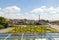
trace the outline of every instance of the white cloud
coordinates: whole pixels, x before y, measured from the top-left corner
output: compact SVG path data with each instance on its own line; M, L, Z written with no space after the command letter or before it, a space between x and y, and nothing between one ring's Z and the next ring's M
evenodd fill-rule
M7 7L2 10L5 12L20 12L20 8L16 6L10 6L12 7Z
M57 7L56 10L57 13L59 13L59 7Z
M12 7L1 8L0 15L1 16L3 16L7 18L16 19L14 18L19 19L25 19L23 18L32 19L36 19L34 20L39 19L39 14L41 19L52 20L59 20L59 7L50 7L42 6L38 8L33 9L33 10L26 13L24 12L25 13L21 13L21 8L20 8L16 6L10 6Z
M50 13L56 13L57 9L53 7L51 7L46 10Z
M1 11L1 7L0 9Z
M30 12L36 13L40 12L44 12L45 11L41 8L37 8L33 10Z
M0 16L4 16L5 14L2 12L0 12Z
M33 13L46 13L44 12L48 13L46 12L51 13L56 13L59 9L59 7L53 8L55 7L49 7L49 8L45 6L41 6L40 8L36 8L31 11Z
M31 12L33 13L37 13L40 12L41 13L46 11L46 6L41 6L43 7L33 9Z
M35 15L41 15L41 19L46 19L46 20L59 20L59 7L46 7L46 6L42 6L38 8L36 8L32 10L31 13L33 13L33 15L35 14ZM53 17L55 17L53 18ZM54 15L54 16L53 16Z
M21 13L20 12L21 10L22 9L16 6L9 6L11 7L2 8L0 11L0 16L2 16L6 18L11 18L12 19L19 18ZM19 16L18 17L18 15L19 15Z
M59 14L54 14L52 19L55 20L59 20Z

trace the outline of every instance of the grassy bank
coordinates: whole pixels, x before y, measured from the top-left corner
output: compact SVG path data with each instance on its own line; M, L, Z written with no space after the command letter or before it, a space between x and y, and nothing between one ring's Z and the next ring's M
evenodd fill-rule
M23 34L31 33L35 33L39 34L46 33L48 31L53 33L58 32L57 30L50 28L49 28L46 26L42 25L38 26L32 25L25 25L23 26L14 26L14 29L11 30L7 33L19 33L20 34L25 33Z

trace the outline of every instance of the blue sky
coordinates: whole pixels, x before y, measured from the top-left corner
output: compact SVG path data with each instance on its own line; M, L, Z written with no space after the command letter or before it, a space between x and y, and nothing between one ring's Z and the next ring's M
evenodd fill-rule
M55 6L59 6L59 0L0 0L0 7L3 8L10 6L17 6L21 8L22 8L23 11L28 11L38 7L44 6L48 6L48 7L52 6L57 7Z
M28 15L29 16L30 14L34 16L33 13L30 12L33 11L34 9L37 9L38 10L40 8L44 6L46 6L46 8L45 9L49 9L49 8L52 8L53 9L53 8L57 10L56 8L58 8L59 7L59 0L0 0L0 7L1 9L4 9L9 7L14 7L15 8L14 6L16 6L17 8L20 8L20 12L17 12L18 14L15 15L14 13L15 16L19 14L20 15L21 14L22 16ZM43 13L40 12L37 13L37 17L33 17L35 19L38 17L39 13L41 14L42 17L41 18L46 16L42 16L42 15L45 15ZM55 15L48 12L48 13L47 12L46 13L44 12L45 14L48 15L48 17L51 17L52 14L54 16ZM53 18L54 20L56 19L56 20L59 20L57 17ZM47 18L43 18L43 19L51 20ZM5 12L3 12L4 13L7 15L8 13L6 14ZM12 18L9 16L9 18ZM25 18L28 18L28 17L25 17ZM11 13L9 13L10 14L12 15ZM1 12L2 10L0 10ZM56 13L59 14L59 13ZM39 10L40 11L40 10ZM36 13L35 13L36 14ZM24 14L24 15L23 15ZM31 19L31 18L30 18ZM56 18L57 18L57 19Z

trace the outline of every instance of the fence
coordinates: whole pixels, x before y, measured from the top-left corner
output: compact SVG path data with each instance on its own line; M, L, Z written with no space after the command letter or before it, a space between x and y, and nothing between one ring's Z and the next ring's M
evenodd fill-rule
M42 25L43 26L39 25L35 26L36 25L31 26L33 25L29 25L25 26L27 25L23 25L21 26L15 26L13 30L11 30L15 32L11 32L8 34L0 34L0 40L42 40L40 39L44 40L42 39L49 40L58 39L59 37L59 33L54 32L56 30L53 31L51 31L55 33L47 32L47 29L52 30L48 28L47 27Z

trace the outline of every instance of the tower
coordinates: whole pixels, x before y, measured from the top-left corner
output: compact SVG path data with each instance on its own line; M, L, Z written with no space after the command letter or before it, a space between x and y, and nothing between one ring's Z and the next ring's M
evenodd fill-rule
M39 16L39 21L40 19L40 14Z

